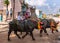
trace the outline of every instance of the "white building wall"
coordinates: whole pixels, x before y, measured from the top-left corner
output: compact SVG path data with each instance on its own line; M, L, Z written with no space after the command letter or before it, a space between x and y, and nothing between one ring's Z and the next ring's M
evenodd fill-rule
M18 12L21 12L21 5L20 0L16 0L15 1L15 9L14 14L17 19L17 16ZM13 0L10 0L11 4L10 3L10 8L13 8ZM24 0L21 0L22 1Z
M0 0L0 10L4 10L3 9L4 4L3 6L3 0Z
M17 16L18 12L21 12L21 4L19 0L15 0L15 15L17 19Z
M17 17L17 13L21 11L21 4L19 0L15 0L15 14L14 12L15 17ZM6 17L6 5L4 4L4 0L0 0L0 10L4 10L3 11L4 20ZM13 0L9 0L10 4L9 4L8 9L10 12L10 8L13 8ZM20 1L22 2L23 0Z

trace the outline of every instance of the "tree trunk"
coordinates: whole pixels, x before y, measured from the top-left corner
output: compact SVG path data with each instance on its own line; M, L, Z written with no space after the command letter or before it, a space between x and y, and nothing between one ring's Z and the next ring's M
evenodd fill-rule
M8 10L8 3L7 6L6 5L7 8L7 12Z
M14 15L15 11L15 0L13 0L13 19L15 19Z
M4 21L7 21L8 16L7 15L9 14L6 14L6 20ZM7 9L5 10L8 11L8 3L6 7ZM8 12L6 12L6 13L7 13Z

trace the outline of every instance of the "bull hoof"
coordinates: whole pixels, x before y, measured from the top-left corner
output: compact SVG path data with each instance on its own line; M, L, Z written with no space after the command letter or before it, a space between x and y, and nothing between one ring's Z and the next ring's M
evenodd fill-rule
M48 35L47 33L46 35Z
M24 39L24 37L21 38Z
M35 41L35 39L32 40Z
M21 39L21 37L18 38Z
M55 31L58 32L58 30Z
M54 33L54 31L51 32Z
M8 41L11 41L9 38Z
M39 36L42 37L42 35Z

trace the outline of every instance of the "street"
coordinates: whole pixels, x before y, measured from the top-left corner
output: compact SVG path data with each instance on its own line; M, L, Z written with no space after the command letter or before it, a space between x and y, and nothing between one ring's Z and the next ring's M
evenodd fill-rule
M60 24L59 22L58 29L59 32L55 32L54 30L54 33L51 33L51 31L48 27L47 30L47 31L49 35L47 35L43 32L42 36L43 35L41 38L40 35L39 30L36 30L36 28L33 32L34 38L37 40L33 41L32 38L29 36L31 35L27 35L24 39L18 39L18 37L13 33L15 32L12 32L10 37L11 41L9 41L7 40L8 34L8 27L4 26L1 26L5 28L1 28L0 31L0 43L60 43ZM18 34L22 37L22 35L24 35L26 33L22 32L24 33L21 35L18 31Z
M0 43L60 43L60 1L58 0L51 0L53 1L49 0L0 0ZM54 31L54 33L51 32L54 30L56 30L52 28L56 28L57 24L58 24L57 30L58 28L58 30ZM8 38L9 34L8 36L8 30L10 35L11 32L10 38L11 40L12 41L8 41L9 39ZM18 31L24 31L26 32L22 32L22 34L20 32L16 33L18 29ZM41 34L41 31L44 31L42 33L42 38L40 34L40 32ZM20 40L17 36L18 36L19 33L19 35L21 38ZM11 31L15 30L14 31L15 31L15 35L13 31L12 34ZM24 37L24 35L28 35L24 38L25 37L22 38L23 35ZM34 29L34 30L32 35L32 31L31 33L32 30ZM28 30L30 33L31 34L28 34ZM38 29L35 29L33 28L40 28ZM40 31L40 30L39 29L43 29L43 30ZM46 28L48 27L50 26L50 28ZM47 31L46 33L45 28ZM10 28L10 32L9 30ZM35 37L35 41L34 39ZM46 34L47 33L49 34Z
M46 29L48 30L48 34L50 35L46 35L45 33L41 34L44 36L40 37L39 30L34 30L33 33L36 40L34 42L32 39L28 34L24 39L18 39L12 31L12 33L10 37L11 39L11 41L9 41L7 40L8 32L8 31L0 33L0 43L60 43L60 40L58 40L59 35L60 37L60 32L54 32L54 34L51 33L50 29ZM21 36L25 34L24 32L22 35L20 33L17 34L20 34L20 36Z
M0 43L56 43L60 43L60 24L59 22L58 29L59 32L55 32L54 30L54 33L51 33L51 31L48 27L47 30L47 31L49 35L47 35L43 32L42 36L43 35L41 38L40 35L39 30L36 30L36 29L33 31L34 37L36 40L34 42L32 39L30 36L31 35L27 35L24 39L17 39L19 38L15 36L14 32L12 32L10 37L11 39L11 41L10 42L7 40L8 34L8 27L4 26L3 25L0 29ZM21 35L18 31L18 34L22 37L22 35L24 35L26 33L22 32L24 33ZM2 29L2 27L3 27L3 28Z

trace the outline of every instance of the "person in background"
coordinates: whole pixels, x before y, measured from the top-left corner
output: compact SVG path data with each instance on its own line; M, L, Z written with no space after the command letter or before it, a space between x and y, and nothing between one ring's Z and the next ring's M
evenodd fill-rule
M10 16L12 19L12 7L10 10Z
M0 17L0 21L3 21L3 16L1 12Z
M19 13L18 12L17 20L20 21L21 19L21 17Z
M25 16L21 16L21 17L22 22L25 18Z
M25 19L28 19L28 15L26 11L25 13L24 16L25 14Z
M24 0L23 3L21 3L22 6L21 7L23 15L24 15L24 14L26 10L26 5Z
M27 6L26 12L28 16L28 19L31 15L30 8L28 7Z
M1 12L1 21L3 21L3 14Z
M8 8L6 11L6 22L9 14Z

